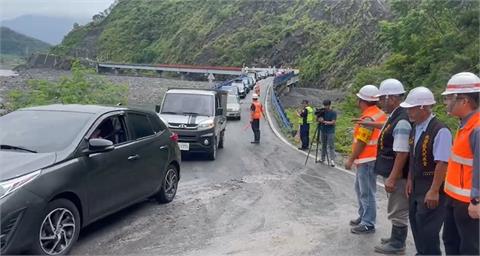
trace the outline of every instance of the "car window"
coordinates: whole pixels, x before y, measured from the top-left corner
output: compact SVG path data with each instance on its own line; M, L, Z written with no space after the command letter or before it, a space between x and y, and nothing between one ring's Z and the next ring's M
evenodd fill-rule
M167 93L162 107L162 114L182 114L195 115L212 116L214 112L212 101L212 95L193 94L177 93Z
M238 103L238 99L237 96L233 95L228 95L227 102L228 103Z
M41 153L55 152L63 150L73 143L82 130L90 120L94 118L93 114L87 113L56 111L45 111L24 110L12 112L0 118L0 144L21 147Z
M124 122L123 117L119 116L113 116L109 117L102 121L102 123L96 127L92 134L90 135L89 139L95 138L99 138L104 139L111 141L114 145L126 142L127 140L127 136Z
M129 113L128 117L128 121L130 126L133 130L136 139L138 139L149 136L154 134L154 131L152 126L147 116L143 114L131 113Z
M154 132L157 133L162 132L166 128L162 123L159 117L158 116L150 115L149 114L149 118L153 128Z

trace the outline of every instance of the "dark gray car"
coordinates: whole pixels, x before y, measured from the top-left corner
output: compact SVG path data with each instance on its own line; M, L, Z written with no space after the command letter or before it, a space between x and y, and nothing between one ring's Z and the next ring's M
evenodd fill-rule
M180 175L180 152L177 142L178 136L170 131L154 112L135 110L127 108L77 105L50 105L19 110L0 117L0 192L1 226L0 242L2 254L13 254L27 252L38 254L65 254L70 250L78 237L80 229L97 220L121 209L150 197L154 197L161 203L168 203L174 199Z

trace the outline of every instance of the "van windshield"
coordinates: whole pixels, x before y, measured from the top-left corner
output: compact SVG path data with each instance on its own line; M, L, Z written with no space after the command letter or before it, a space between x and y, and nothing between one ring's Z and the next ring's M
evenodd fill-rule
M214 104L214 96L210 95L189 94L179 93L166 93L165 98L162 109L161 114L193 115L212 116L214 112L213 108Z

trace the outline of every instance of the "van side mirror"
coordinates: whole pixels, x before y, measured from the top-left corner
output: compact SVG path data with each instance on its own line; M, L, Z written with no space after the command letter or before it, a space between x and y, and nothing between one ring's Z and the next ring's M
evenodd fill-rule
M114 147L113 143L109 140L103 139L93 138L89 140L88 141L88 149L87 149L82 152L86 154L87 155L91 155L89 154L108 152L114 150L115 147Z
M217 108L216 115L220 115L219 116L223 115L223 108Z
M160 105L155 105L155 111L156 113L160 113Z

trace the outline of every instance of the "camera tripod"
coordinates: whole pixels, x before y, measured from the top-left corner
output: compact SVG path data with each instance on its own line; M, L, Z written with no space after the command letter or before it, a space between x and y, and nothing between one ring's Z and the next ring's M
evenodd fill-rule
M323 124L318 123L314 135L312 139L312 143L310 143L310 144L307 156L305 161L305 165L306 167L311 151L313 146L313 142L316 142L315 157L315 163L318 163L318 156L319 146L321 143L325 143L325 141L321 142L320 135L320 128ZM328 155L328 150L326 150L327 163L330 163L329 154Z

